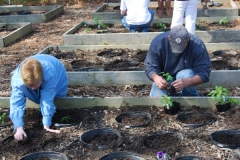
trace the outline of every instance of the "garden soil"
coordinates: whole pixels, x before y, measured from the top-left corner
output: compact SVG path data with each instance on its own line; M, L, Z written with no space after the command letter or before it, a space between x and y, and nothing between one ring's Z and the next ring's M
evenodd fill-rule
M230 160L235 159L240 159L240 149L233 149L219 148L211 142L210 134L216 131L224 129L240 129L239 113L240 109L238 105L229 111L224 113L218 113L215 108L207 109L200 109L198 105L191 108L182 107L181 112L196 110L201 114L206 113L212 114L217 117L217 121L211 125L207 125L199 128L184 127L183 123L176 120L176 115L169 115L165 114L163 108L159 108L154 106L138 106L132 107L124 106L120 108L112 108L98 106L90 108L63 110L57 110L53 119L53 124L58 123L62 123L61 119L66 116L70 116L69 123L74 123L75 125L71 127L58 128L62 132L59 134L54 134L43 130L41 119L41 113L39 109L27 109L24 118L26 130L28 137L24 142L17 142L11 138L5 141L2 141L13 134L13 125L0 128L0 159L5 160L17 160L26 154L42 151L57 151L66 154L69 159L92 160L98 159L106 154L118 151L131 151L139 154L146 159L156 160L155 152L162 151L169 154L173 159L185 155L196 155L202 157L219 160L226 159ZM19 63L27 57L35 54L50 45L63 45L62 34L83 20L90 20L92 12L102 4L92 3L81 3L74 5L65 5L64 9L64 13L53 20L39 24L33 24L33 32L10 45L0 49L0 69L1 73L0 84L0 96L5 97L11 95L10 78L10 73L16 68ZM117 88L101 88L101 94L97 93L100 88L88 86L70 86L68 92L68 96L86 96L93 95L105 97L108 93L109 95L128 96L148 96L150 90L150 86L124 86ZM100 128L112 128L118 130L121 134L121 139L112 145L107 145L111 143L106 140L106 147L92 147L99 145L98 140L92 141L96 144L87 145L79 140L80 135L90 130ZM116 122L115 117L122 113L130 112L128 111L144 111L151 114L152 120L149 126L126 129L123 125ZM224 69L238 69L238 51L230 51L235 57L227 63L226 63L231 57L226 58L227 54L217 56L214 63L216 62L215 69L221 64ZM172 132L182 136L172 137L164 136L159 139L155 138L145 140L148 135L161 134ZM133 56L131 64L139 62L140 65L143 59L137 60ZM1 109L0 114L4 112L9 113L9 110ZM70 63L72 68L75 69L74 63ZM111 93L115 89L120 92ZM6 117L6 123L11 121ZM74 141L70 146L68 144ZM103 142L100 138L99 142ZM136 122L131 123L136 125ZM79 92L79 89L83 90Z

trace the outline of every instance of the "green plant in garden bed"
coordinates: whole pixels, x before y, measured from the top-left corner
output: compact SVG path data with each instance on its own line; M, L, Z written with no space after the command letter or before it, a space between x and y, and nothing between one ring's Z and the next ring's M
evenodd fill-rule
M211 96L213 100L216 100L218 104L222 105L227 103L234 104L239 104L239 101L238 100L233 98L229 98L229 93L228 89L225 88L221 86L215 86L215 89L211 91L208 95L209 96Z
M92 30L91 28L87 28L83 31L86 33Z
M225 24L224 25L228 24L228 22L229 22L227 17L222 17L218 22L219 25Z
M5 123L4 120L6 117L6 113L2 113L0 116L0 123L1 125Z
M166 28L166 25L164 23L160 22L157 24L157 27L159 27L161 32L164 32Z
M71 116L65 116L61 118L61 122L64 123L64 122L68 123L69 121L70 119L71 121Z
M107 28L107 25L103 23L99 24L99 19L97 15L96 17L95 15L94 20L97 24L98 25L98 29L103 28L103 29Z
M171 108L173 105L173 101L171 97L166 95L163 95L162 100L161 98L160 102L164 107L165 105L167 109Z

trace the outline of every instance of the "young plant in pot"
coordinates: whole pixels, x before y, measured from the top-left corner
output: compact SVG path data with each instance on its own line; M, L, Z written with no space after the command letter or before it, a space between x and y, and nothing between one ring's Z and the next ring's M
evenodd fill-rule
M228 89L225 88L221 86L215 86L215 89L211 91L208 95L212 97L213 100L217 101L216 106L218 112L224 112L230 109L231 107L231 105L235 105L239 103L239 101L238 100L233 98L229 98L229 93Z
M164 110L166 114L174 115L175 114L179 111L180 111L180 103L174 102L170 96L164 95L163 94L162 100L161 98L160 103L164 106Z

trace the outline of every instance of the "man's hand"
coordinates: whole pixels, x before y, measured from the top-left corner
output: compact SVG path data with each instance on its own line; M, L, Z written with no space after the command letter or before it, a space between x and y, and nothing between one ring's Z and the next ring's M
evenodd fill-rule
M24 139L24 137L28 137L27 136L23 128L24 127L19 127L16 129L16 133L14 134L14 138L19 141L25 140Z
M188 79L179 79L174 81L170 84L175 88L175 90L178 92L180 92L183 88L188 86Z
M153 74L151 77L154 82L156 83L157 87L161 89L161 90L165 90L168 86L168 84L166 80L162 77L156 74Z
M49 129L51 128L48 126L44 126L44 129L47 131L54 133L60 133L60 130Z

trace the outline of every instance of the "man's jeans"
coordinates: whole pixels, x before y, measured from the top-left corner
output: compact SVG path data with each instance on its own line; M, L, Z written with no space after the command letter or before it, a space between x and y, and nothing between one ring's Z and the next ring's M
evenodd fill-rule
M197 86L190 86L183 88L183 89L179 94L179 96L198 96L198 92L195 90L197 90ZM162 90L158 88L155 82L153 82L152 87L150 93L150 97L162 97L163 95L167 95L167 91L166 90ZM189 69L184 69L186 70L183 70L177 73L176 77L175 78L175 79L179 79L188 78L195 76L195 72L194 74L193 70ZM175 96L173 95L168 95L171 96ZM175 90L173 87L171 90L173 89Z
M153 10L149 9L149 11L151 15L151 19L148 23L140 25L131 25L126 22L126 16L123 17L122 22L122 24L125 25L123 26L129 30L131 31L129 32L137 32L135 31L144 32L148 32L150 26L154 16L154 14Z

